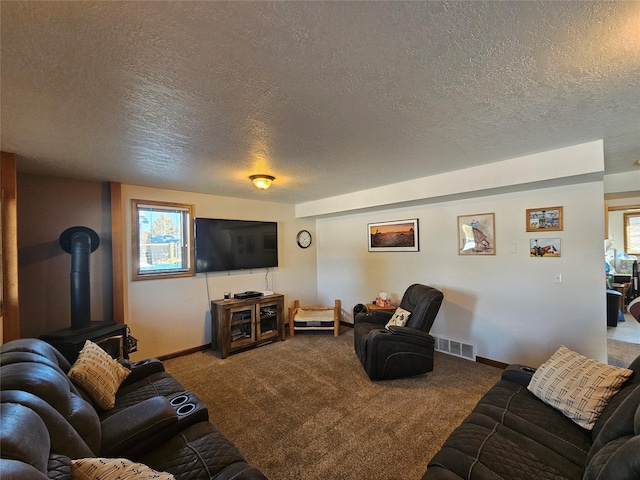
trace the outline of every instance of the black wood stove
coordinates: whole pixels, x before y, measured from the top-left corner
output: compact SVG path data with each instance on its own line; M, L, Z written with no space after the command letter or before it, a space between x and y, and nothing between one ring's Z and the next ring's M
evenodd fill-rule
M110 321L91 321L89 256L98 248L100 242L96 232L86 227L76 226L66 230L60 235L59 242L64 251L71 255L70 291L71 309L71 326L39 337L57 348L71 364L75 361L86 340L90 340L98 345L116 359L127 358L129 353L127 333L127 326Z

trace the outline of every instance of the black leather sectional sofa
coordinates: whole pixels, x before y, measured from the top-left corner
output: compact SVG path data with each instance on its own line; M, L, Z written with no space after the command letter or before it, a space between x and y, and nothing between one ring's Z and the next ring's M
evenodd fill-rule
M22 339L0 346L0 477L4 480L70 480L72 465L80 459L112 458L127 459L173 475L177 479L257 480L266 478L261 472L247 463L234 445L209 421L206 406L191 392L185 391L156 358L135 363L120 361L130 372L117 390L113 407L106 410L96 406L91 396L73 383L68 376L71 366L59 352L42 340ZM634 372L609 400L590 431L582 427L555 408L541 401L527 389L535 369L513 364L505 370L500 381L485 394L473 411L453 433L429 463L422 480L568 479L574 480L640 480L640 360L639 356L628 368Z
M440 450L429 463L422 480L481 480L514 479L640 480L640 356L628 367L635 372L608 402L591 430L581 427L558 410L540 400L527 389L535 370L519 365L510 366L503 372L502 379L487 392L472 412L450 436Z
M261 472L247 463L234 445L209 421L207 407L192 393L187 391L168 373L156 358L136 363L120 362L131 371L117 391L113 408L106 410L97 407L91 397L68 378L70 363L48 343L35 339L21 339L4 344L0 349L0 477L4 480L71 479L71 460L103 458L124 458L162 472L169 472L177 479L257 480L266 478Z

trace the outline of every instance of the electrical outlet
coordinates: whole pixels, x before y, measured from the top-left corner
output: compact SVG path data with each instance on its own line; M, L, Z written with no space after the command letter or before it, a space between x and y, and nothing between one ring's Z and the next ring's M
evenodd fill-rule
M560 273L556 273L554 277L554 283L562 283L562 274Z

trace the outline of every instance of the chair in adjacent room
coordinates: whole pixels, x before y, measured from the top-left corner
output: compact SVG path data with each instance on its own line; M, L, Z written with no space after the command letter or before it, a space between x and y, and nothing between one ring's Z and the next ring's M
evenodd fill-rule
M638 297L637 297L629 303L628 307L628 311L632 317L633 318L639 322L640 322L640 296Z
M365 370L371 380L387 380L423 374L433 370L434 339L429 333L443 300L443 293L435 288L419 284L413 284L405 292L398 308L410 312L404 325L396 321L398 310L394 313L378 311L358 313L354 319L354 341L355 351ZM388 325L393 318L395 325Z

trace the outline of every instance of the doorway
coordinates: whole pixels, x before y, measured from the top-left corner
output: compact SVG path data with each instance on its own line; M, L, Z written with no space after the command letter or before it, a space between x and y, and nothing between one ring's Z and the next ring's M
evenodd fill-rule
M640 262L640 255L625 251L625 214L634 213L640 213L640 203L638 198L627 199L609 198L605 197L606 216L605 221L605 244L608 248L604 255L615 273L614 279L618 285L623 284L631 279L630 268L635 257ZM607 343L609 364L625 367L640 354L640 323L629 314L623 304L622 315L619 319L617 326L607 326Z

